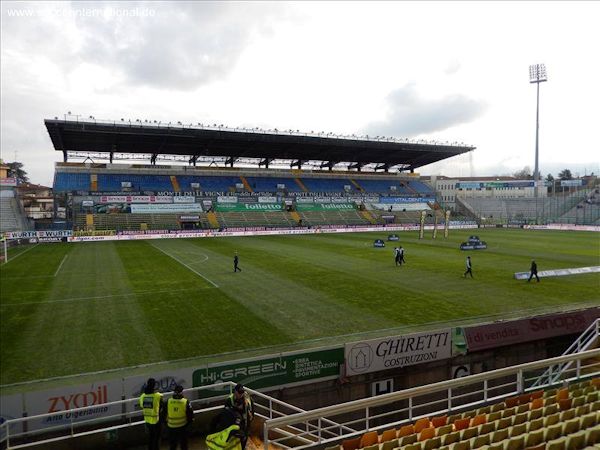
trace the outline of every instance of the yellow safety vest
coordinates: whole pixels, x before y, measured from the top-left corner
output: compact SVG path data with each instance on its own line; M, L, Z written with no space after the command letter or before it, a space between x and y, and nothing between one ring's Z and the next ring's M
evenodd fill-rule
M159 412L160 402L162 398L162 394L157 392L152 394L142 394L139 400L139 404L142 409L144 417L145 422L152 425L159 423Z
M209 449L214 450L242 450L240 439L237 436L233 437L229 440L229 436L232 431L241 429L238 425L231 425L231 426L222 431L208 435L207 434L206 440L206 444Z
M187 425L187 417L186 408L188 399L184 398L177 399L175 398L170 398L167 403L167 426L170 428L178 428Z

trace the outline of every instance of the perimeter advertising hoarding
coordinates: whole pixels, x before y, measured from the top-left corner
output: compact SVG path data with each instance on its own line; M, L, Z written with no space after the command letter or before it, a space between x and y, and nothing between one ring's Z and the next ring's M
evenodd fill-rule
M16 187L17 185L17 179L13 177L8 177L6 178L0 178L0 186Z
M56 238L69 237L73 236L73 230L49 230L47 231L32 231L10 232L5 232L5 237L8 239L16 239L39 238Z
M349 343L345 345L346 374L350 376L403 367L450 358L452 354L451 329L443 329L443 330L383 338L360 342Z
M131 204L131 213L135 214L139 213L160 214L187 213L201 213L202 209L200 204L192 203L181 203L177 204Z
M297 352L269 357L240 361L233 363L210 365L205 368L195 370L193 374L193 386L195 387L230 381L243 384L252 389L262 389L273 388L326 378L337 378L340 374L340 368L343 364L344 358L344 351L343 347L306 352ZM199 395L207 397L225 394L226 390L199 391Z
M468 351L471 352L505 346L537 340L541 340L557 336L579 333L583 331L596 319L600 317L600 307L596 307L585 310L552 314L479 326L465 327L465 333Z
M80 422L94 418L102 417L120 413L122 409L120 405L108 406L104 404L121 400L122 390L122 379L77 386L68 386L51 390L25 393L25 410L29 416L52 413L58 413L47 417L28 421L29 430L34 430L61 425L70 426L71 422ZM81 407L93 407L70 413L61 413L67 410Z
M188 389L192 387L192 376L193 368L186 368L158 373L150 373L145 376L137 376L127 377L123 379L123 389L125 398L137 398L142 394L145 388L147 380L151 377L156 380L157 390L162 393L172 392L177 384L181 385L184 389ZM140 410L138 403L128 403L127 408L131 412ZM186 393L186 397L191 400L195 399L194 394Z
M5 421L22 417L23 413L23 401L22 394L14 394L14 395L1 396L0 407L0 425L4 423ZM0 428L0 441L6 437L6 428ZM8 431L12 434L15 432L20 432L21 425L16 425L14 429L12 428Z

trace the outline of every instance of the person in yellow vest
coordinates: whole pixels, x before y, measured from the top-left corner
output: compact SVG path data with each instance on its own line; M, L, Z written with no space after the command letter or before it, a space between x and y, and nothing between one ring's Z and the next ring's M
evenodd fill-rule
M168 399L167 404L167 425L169 432L169 436L170 450L176 450L178 444L182 450L188 450L188 442L187 438L188 430L188 426L193 420L193 410L188 399L183 396L183 388L180 384L174 387L174 394L172 398Z
M233 409L237 411L241 417L241 431L243 432L242 443L242 449L245 449L247 438L249 436L250 426L254 416L254 403L249 393L245 389L243 385L238 383L235 387L233 392L226 400L225 407Z
M212 421L210 427L210 433L206 437L206 445L209 450L242 450L242 442L245 438L241 426L241 417L238 411L233 408L225 407Z
M145 385L144 392L139 399L139 405L143 412L144 418L149 435L148 446L148 450L159 450L160 442L161 420L164 413L164 404L161 393L157 392L156 387L156 382L154 378L149 378Z

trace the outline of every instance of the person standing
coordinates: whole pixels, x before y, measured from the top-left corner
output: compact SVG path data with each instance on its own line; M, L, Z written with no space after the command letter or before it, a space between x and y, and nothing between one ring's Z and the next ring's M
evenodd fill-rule
M395 264L396 266L401 265L401 258L400 251L398 247L395 247L394 250Z
M183 388L180 384L174 387L174 396L167 401L167 425L169 432L169 438L170 450L176 450L177 446L180 445L181 450L188 450L187 430L188 426L193 420L193 411L189 401L183 395Z
M529 283L534 275L538 283L540 280L538 276L537 265L535 261L536 260L532 260L530 270L530 275L528 279L528 281Z
M406 264L406 262L404 256L405 252L403 247L401 245L399 248L400 260L401 265L402 263Z
M249 393L245 391L244 385L238 383L235 387L233 393L226 399L225 406L227 408L231 408L238 412L241 417L241 421L240 428L243 434L241 437L241 446L243 450L245 448L250 429L250 425L253 419L254 411L254 403Z
M466 270L463 275L464 278L466 278L467 274L470 274L471 278L473 278L472 267L471 260L470 256L467 256L466 261Z
M238 263L239 265L239 259L238 254L239 253L235 252L234 259L234 272L240 271L240 272L242 271L240 267L239 269Z
M149 435L148 446L148 450L159 450L160 443L161 419L164 413L164 404L161 393L157 392L156 386L156 382L154 378L149 378L145 385L144 392L140 397L139 404L142 409L144 418Z

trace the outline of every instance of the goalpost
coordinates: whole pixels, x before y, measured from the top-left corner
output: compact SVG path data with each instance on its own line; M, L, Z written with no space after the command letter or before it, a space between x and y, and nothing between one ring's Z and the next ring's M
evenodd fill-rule
M4 263L8 262L8 248L7 241L6 237L2 236L0 239L0 263Z

